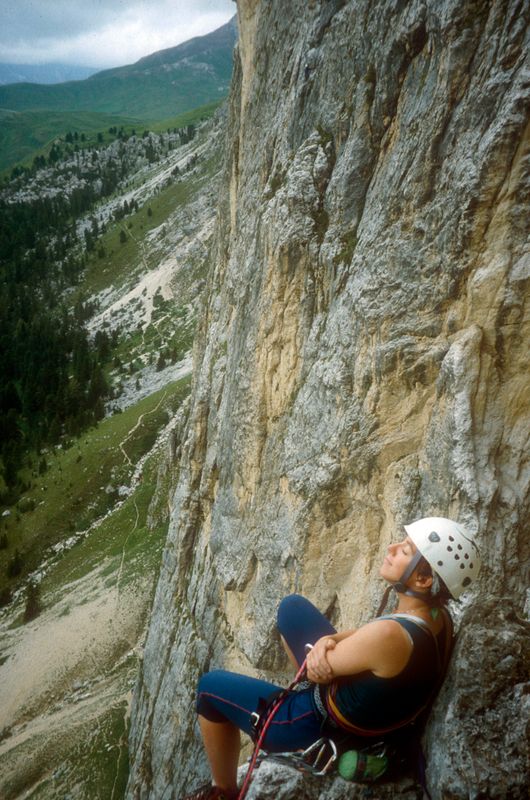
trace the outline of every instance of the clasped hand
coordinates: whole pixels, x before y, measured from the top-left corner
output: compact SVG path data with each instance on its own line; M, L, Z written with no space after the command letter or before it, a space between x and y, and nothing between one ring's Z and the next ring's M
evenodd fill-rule
M308 654L306 662L307 672L308 679L314 683L323 684L330 683L333 679L333 672L327 660L327 652L335 648L336 642L329 636L324 636L316 642Z

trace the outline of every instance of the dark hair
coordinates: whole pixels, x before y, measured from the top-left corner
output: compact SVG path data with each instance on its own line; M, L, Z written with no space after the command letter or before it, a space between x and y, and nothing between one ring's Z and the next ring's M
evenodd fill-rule
M438 573L434 571L426 559L422 556L416 568L418 576L425 577L433 577L433 583L431 587L429 600L431 606L443 606L447 604L449 600L453 599L451 594L445 583Z

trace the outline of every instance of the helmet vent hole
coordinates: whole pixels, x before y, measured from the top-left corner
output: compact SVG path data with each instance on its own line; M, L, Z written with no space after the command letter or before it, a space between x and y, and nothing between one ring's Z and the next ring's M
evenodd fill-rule
M463 580L462 584L465 588L467 586L471 583L471 579L468 577L467 577Z
M453 542L454 541L454 537L450 535L449 536L449 541Z
M461 557L457 554L455 554L454 558L456 559L454 560L459 560L460 558Z
M464 557L466 560L469 559L469 554L465 553L464 556Z
M437 562L438 566L443 566L443 560L442 562L441 560Z
M460 544L458 544L457 547L458 550L462 550L462 545Z
M470 562L469 567L472 568L473 568L473 564L474 563Z
M447 550L448 552L452 552L453 548L451 546L447 546Z
M435 543L440 541L440 536L434 531L433 531L429 534L428 538L431 542Z
M461 563L463 564L460 564L460 569L464 569L465 568L465 564Z

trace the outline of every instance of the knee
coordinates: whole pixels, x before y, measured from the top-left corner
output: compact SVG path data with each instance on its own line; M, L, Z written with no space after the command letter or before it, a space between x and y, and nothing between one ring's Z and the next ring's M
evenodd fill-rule
M277 628L282 635L290 625L290 623L300 611L302 606L307 602L304 597L298 594L290 594L282 599L279 605L277 615Z
M197 695L215 693L213 690L218 688L219 677L223 674L223 670L216 669L203 674L200 678L197 687Z
M220 692L220 679L224 670L213 670L202 675L198 682L195 708L197 714L212 722L225 722L225 717L216 707L216 700Z

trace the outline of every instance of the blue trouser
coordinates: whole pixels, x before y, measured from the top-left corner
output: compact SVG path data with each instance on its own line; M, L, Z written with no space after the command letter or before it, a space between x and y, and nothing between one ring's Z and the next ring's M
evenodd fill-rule
M197 698L197 712L212 722L231 722L248 734L252 734L251 714L257 710L261 700L265 700L282 688L269 682L222 670L216 670L203 675L199 682ZM263 743L264 748L274 752L294 750L307 747L320 737L322 720L314 707L311 688L289 694L275 715ZM290 595L281 602L278 610L277 621L278 628L300 666L305 658L305 643L313 644L323 636L335 633L333 626L309 601L299 595Z

